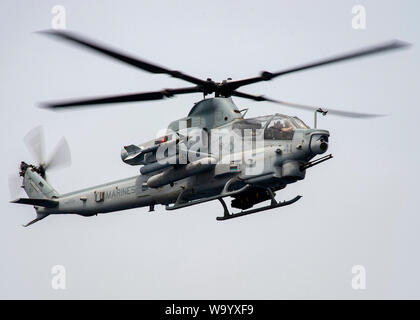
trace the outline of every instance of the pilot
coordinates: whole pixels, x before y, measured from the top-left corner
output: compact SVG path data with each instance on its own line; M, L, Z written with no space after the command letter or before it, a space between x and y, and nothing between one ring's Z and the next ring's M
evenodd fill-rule
M274 128L281 130L283 126L280 120L279 121L275 121L273 125Z
M272 126L271 129L272 138L277 140L279 139L281 140L282 138L282 134L284 127L280 120L276 121L275 120Z
M287 119L283 119L275 121L274 122L272 126L271 129L272 138L278 140L286 140L291 139L291 138L293 134L293 128L290 121Z
M283 132L289 132L293 130L293 128L291 124L290 120L286 119L285 118L283 128L280 130Z
M274 121L272 125L266 130L266 139L282 140L286 139L290 139L290 134L292 134L293 128L290 121L286 119L282 120L280 120Z
M279 121L275 121L273 127L276 129L281 131L282 132L288 132L292 130L293 129L289 120L287 119L285 119L283 124L279 119Z

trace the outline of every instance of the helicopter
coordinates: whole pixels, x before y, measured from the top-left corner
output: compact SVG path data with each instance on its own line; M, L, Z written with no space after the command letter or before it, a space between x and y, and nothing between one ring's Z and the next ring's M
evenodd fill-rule
M21 163L19 173L23 188L29 198L17 198L11 202L35 207L36 218L25 225L26 227L53 214L75 214L83 216L91 216L140 207L147 207L153 212L156 205L164 205L166 210L175 210L215 200L219 201L223 209L223 214L215 219L222 221L290 205L301 199L300 194L290 200L276 201L276 193L292 183L303 180L307 169L333 158L332 154L321 156L328 151L330 131L317 128L317 117L318 113L354 118L374 118L382 115L321 108L274 99L261 95L253 95L237 90L244 86L277 78L292 73L367 56L409 47L408 43L396 40L275 72L262 71L258 76L237 80L227 79L217 83L209 77L205 80L134 57L93 41L73 32L67 31L49 30L42 33L77 45L150 73L166 75L189 82L193 86L113 96L63 101L46 103L41 106L53 110L131 102L158 100L191 93L202 93L203 100L196 102L186 117L171 122L165 132L156 138L139 145L133 144L124 146L121 151L121 159L126 164L140 168L140 173L132 177L60 195L47 181L46 174L48 169L70 163L70 153L67 142L63 139L49 161L44 161L42 128L36 128L25 137L25 142L35 155L38 164ZM231 97L240 97L258 102L265 101L314 113L314 124L312 128L297 117L279 113L251 118L245 118L247 109L239 109ZM232 198L231 207L241 211L230 212L224 198ZM254 208L258 204L266 201L270 204Z

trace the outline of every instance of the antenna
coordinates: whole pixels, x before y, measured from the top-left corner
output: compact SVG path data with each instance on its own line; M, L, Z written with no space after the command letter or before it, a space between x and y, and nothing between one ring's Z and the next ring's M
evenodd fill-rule
M328 110L323 110L321 107L317 109L314 112L314 126L313 126L315 130L317 127L317 113L321 113L324 117L328 112Z

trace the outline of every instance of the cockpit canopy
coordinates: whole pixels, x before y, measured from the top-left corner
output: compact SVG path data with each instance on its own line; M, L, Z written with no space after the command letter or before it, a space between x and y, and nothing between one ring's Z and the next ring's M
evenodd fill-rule
M233 122L232 129L241 130L242 135L246 135L245 130L250 131L252 135L257 135L263 132L265 140L292 140L294 133L296 129L309 129L309 127L300 119L296 117L292 117L284 115L276 114L277 115L259 117L240 120Z

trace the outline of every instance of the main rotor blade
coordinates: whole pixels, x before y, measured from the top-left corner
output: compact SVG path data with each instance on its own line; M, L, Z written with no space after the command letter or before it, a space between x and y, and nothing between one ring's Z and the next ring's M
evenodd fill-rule
M239 97L250 99L256 101L266 101L275 103L294 108L313 112L320 109L320 107L316 107L312 106L277 100L273 99L260 95L261 96L252 95L236 91L233 91L232 95ZM322 108L323 111L327 111L328 114L345 117L354 118L371 118L384 116L385 115L372 114L360 113L341 110L332 109L326 108Z
M74 33L66 31L47 30L39 32L47 35L51 35L74 43L86 48L93 50L109 57L113 58L146 71L157 74L166 74L176 78L180 79L199 85L206 85L207 82L198 78L191 76L179 71L169 69L138 58L133 57L115 50L86 39Z
M71 165L71 156L70 149L67 142L65 138L63 137L59 142L54 151L51 157L45 165L44 168L45 172L48 168L48 170L62 168L66 167Z
M31 130L24 138L24 142L27 147L34 157L38 163L39 164L43 164L45 159L45 140L44 136L43 127L42 126L38 126Z
M318 67L325 65L353 59L398 49L406 48L410 46L410 44L399 40L394 40L386 43L370 47L345 54L340 55L324 59L314 62L291 68L281 71L273 73L269 72L264 72L259 76L251 78L240 80L228 82L226 86L234 90L242 86L247 85L258 82L270 80L276 77L295 72L313 68Z
M106 104L126 102L157 100L163 99L166 97L170 97L177 94L181 94L198 92L202 92L202 88L198 87L190 87L171 89L166 89L159 91L155 91L139 93L104 97L94 98L82 100L73 100L61 102L51 103L47 103L43 105L45 107L55 109L67 107L84 106L91 105Z

